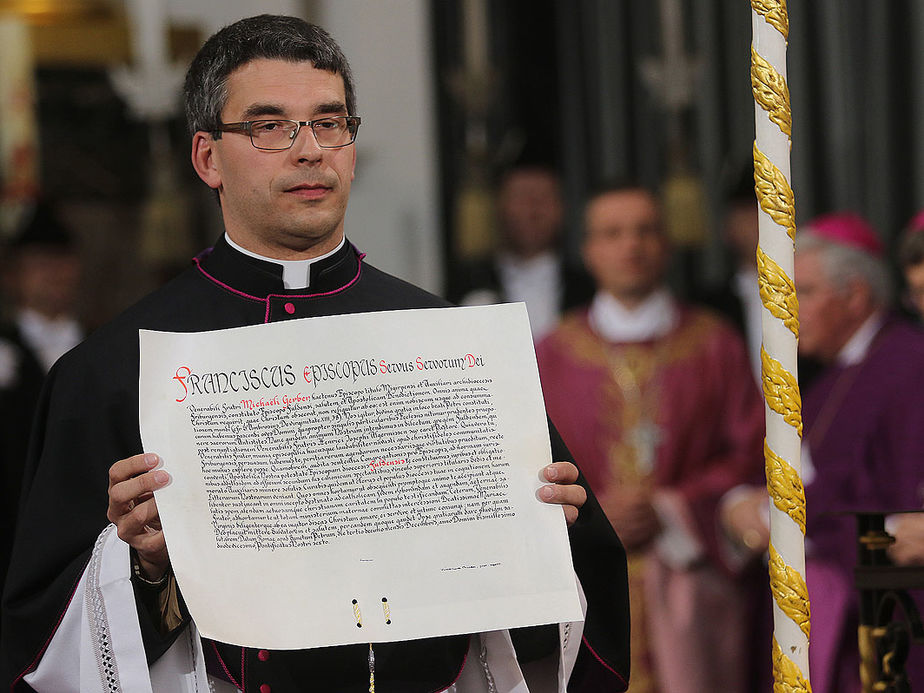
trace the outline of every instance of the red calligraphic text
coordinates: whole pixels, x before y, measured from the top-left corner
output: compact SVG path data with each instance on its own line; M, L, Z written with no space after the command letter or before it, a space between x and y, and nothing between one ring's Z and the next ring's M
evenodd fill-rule
M465 356L466 367L470 368L478 366L484 366L484 358L480 356L475 356L470 353Z
M370 468L374 470L381 468L406 464L407 460L403 458L397 459L376 458L371 460L369 464Z
M176 373L173 379L177 381L183 389L183 394L182 398L177 398L175 401L179 403L184 402L188 394L188 389L185 381L192 371L188 366L182 366L176 369Z

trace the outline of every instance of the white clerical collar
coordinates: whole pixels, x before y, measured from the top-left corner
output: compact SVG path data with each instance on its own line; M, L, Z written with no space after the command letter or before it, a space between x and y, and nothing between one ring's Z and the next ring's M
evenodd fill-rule
M591 327L595 332L608 341L615 342L636 342L647 341L665 336L676 326L679 314L675 300L666 288L661 288L650 294L636 309L628 309L615 297L605 291L598 291L591 304L588 316Z
M842 366L850 366L858 364L865 359L873 340L886 320L883 311L876 311L858 328L837 354L836 363Z
M498 263L502 270L514 272L531 272L535 273L550 270L557 271L558 265L558 260L556 254L550 251L542 252L529 258L525 258L506 251L498 254Z
M287 261L263 256L248 250L235 243L226 232L225 239L231 247L245 255L281 266L283 274L283 281L285 289L302 289L310 287L310 270L312 264L336 254L346 242L344 237L335 249L321 256L304 260Z

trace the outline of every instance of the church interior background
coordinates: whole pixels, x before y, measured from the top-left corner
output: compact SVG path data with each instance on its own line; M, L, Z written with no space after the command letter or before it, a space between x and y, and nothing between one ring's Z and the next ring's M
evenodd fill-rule
M357 143L359 163L346 232L380 266L439 293L450 264L494 244L492 194L497 171L517 160L542 161L562 170L568 209L567 249L577 263L581 202L589 187L603 179L625 176L659 188L671 198L667 224L680 250L673 278L681 289L709 285L724 276L729 260L718 229L725 196L749 164L754 125L749 77L750 7L746 0L263 0L0 0L0 88L8 90L0 101L0 173L3 189L0 234L12 234L18 214L39 195L59 203L78 237L85 270L81 308L86 324L96 326L181 268L222 230L216 203L188 164L188 138L175 100L186 63L205 36L238 17L261 12L294 13L319 22L341 42L355 69L363 127ZM790 3L789 77L794 117L792 164L798 222L831 210L854 209L871 219L890 248L924 196L924 4L915 0L799 0Z

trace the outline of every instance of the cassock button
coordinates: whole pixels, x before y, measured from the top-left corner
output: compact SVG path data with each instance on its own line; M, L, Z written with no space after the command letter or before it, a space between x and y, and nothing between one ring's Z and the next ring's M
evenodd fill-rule
M259 660L266 663L270 657L270 652L264 649L260 649L257 654Z
M284 310L289 314L291 315L295 313L295 306L292 302L287 302L284 306Z
M259 689L260 693L271 693L271 686L268 684L262 684Z

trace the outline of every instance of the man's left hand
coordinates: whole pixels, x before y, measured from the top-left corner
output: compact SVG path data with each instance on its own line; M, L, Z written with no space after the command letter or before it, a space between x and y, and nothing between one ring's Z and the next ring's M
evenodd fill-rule
M901 515L899 520L892 532L896 539L896 543L889 548L888 552L893 561L899 565L924 565L924 515L915 514Z
M584 488L576 483L578 476L578 468L570 462L553 462L542 470L542 478L552 484L541 487L538 493L539 499L544 502L563 506L567 524L572 525L577 521L579 510L587 500L587 494Z

